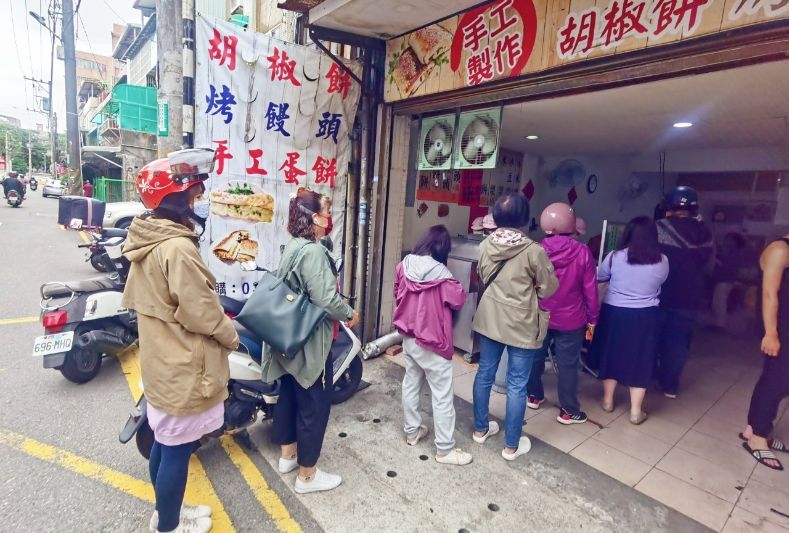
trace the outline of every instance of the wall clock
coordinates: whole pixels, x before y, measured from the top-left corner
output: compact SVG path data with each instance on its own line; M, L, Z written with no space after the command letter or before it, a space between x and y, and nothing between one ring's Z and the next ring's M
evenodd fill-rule
M586 185L587 192L592 195L596 190L598 186L598 178L596 174L591 174L588 178Z

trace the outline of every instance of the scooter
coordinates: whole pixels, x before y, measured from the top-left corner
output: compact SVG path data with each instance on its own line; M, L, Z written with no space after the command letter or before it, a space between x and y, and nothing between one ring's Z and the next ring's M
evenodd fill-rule
M90 238L91 242L78 245L79 248L87 248L89 253L86 258L86 262L90 262L92 267L99 272L112 272L114 268L125 282L128 272L128 261L124 257L117 262L115 267L107 261L105 250L105 244L109 238L119 237L125 240L128 230L116 228L106 228L98 232L86 232Z
M11 207L18 208L21 204L24 198L15 190L11 190L6 195L7 202Z
M124 239L120 237L113 237L104 241L104 260L113 270L107 274L89 279L69 282L49 282L41 285L41 318L46 334L35 338L32 355L42 357L43 367L58 369L66 379L75 383L85 383L91 380L98 374L104 357L117 355L137 340L137 323L135 314L121 305L122 295L125 282L124 266L121 249Z
M37 178L31 177L29 181L29 185L31 190L34 191L36 191L38 186Z
M260 354L263 344L234 321L239 331L239 336L245 340L229 356L230 378L228 382L228 397L225 401L225 420L223 426L199 440L201 445L209 440L226 434L235 436L244 446L251 448L251 441L246 429L258 420L270 420L279 395L279 381L268 383L262 381L262 372ZM341 323L338 336L333 344L329 355L333 366L333 382L336 396L343 402L355 393L361 380L362 367L359 355L361 343L352 331ZM144 458L149 459L155 436L147 420L147 402L144 394L136 404L119 436L120 442L125 444L134 437L137 449ZM332 403L340 403L335 396Z

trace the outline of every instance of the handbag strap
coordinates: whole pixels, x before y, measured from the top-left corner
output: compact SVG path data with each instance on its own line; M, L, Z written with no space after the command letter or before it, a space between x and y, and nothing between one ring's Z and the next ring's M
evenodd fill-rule
M484 287L485 290L491 286L508 261L516 257L527 250L533 244L533 242L526 245L526 247L513 257L506 259L500 262Z
M287 266L284 270L284 274L278 270L277 277L295 292L302 294L303 292L300 284L298 289L294 289L289 280L290 276L295 272L294 268L299 259L307 246L314 243L308 241L299 248L293 255Z

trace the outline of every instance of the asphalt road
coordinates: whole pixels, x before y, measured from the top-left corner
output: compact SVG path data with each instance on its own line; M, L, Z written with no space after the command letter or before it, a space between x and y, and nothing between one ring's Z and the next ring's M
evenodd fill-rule
M106 358L98 378L82 386L66 381L57 370L42 368L41 359L31 355L34 337L44 333L39 321L39 286L46 281L82 279L98 275L86 261L84 251L75 247L82 242L79 232L61 229L56 223L58 200L41 198L40 190L29 192L24 204L15 210L2 201L0 208L0 387L0 507L1 531L24 532L72 531L105 532L145 531L153 506L139 496L145 492L124 486L123 481L143 487L148 480L147 465L132 443L121 445L117 437L133 405L130 387L117 360ZM274 531L278 529L260 497L272 508L279 500L295 523L305 530L320 529L303 506L257 452L246 452L231 444L234 459L248 457L243 471L231 461L231 456L218 441L200 450L198 456L206 475L192 473L190 484L201 503L208 503L199 492L213 489L228 518L215 524L214 531ZM259 480L274 490L261 494ZM246 481L243 474L260 476Z
M501 436L483 446L472 442L471 406L457 397L457 445L474 453L474 463L463 468L436 464L431 436L415 447L405 446L400 403L401 368L382 358L366 362L364 378L372 385L343 404L333 407L319 467L342 474L345 482L331 493L296 496L292 489L295 474L280 476L274 469L279 451L270 444L270 424L258 423L249 430L254 449L245 451L227 436L203 446L192 459L186 501L213 505L215 533L257 531L399 532L620 531L706 531L704 527L536 439L528 456L510 463L500 459ZM81 279L96 275L76 245L82 241L79 233L56 226L57 200L43 198L33 191L19 210L0 203L0 478L0 532L145 532L154 505L145 462L132 443L121 445L117 437L133 404L135 354L106 360L98 377L83 386L68 382L55 370L42 368L41 359L31 355L34 338L44 332L39 322L39 286L46 281ZM423 391L424 423L431 428L429 395Z

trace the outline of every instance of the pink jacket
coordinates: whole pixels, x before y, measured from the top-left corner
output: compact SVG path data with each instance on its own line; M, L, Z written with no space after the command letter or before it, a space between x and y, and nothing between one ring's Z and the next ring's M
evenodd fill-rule
M453 278L446 266L429 256L408 255L397 267L394 284L394 295L396 304L393 325L401 334L415 338L418 345L447 359L451 359L454 353L452 323L452 310L460 309L464 304L466 296L461 284Z
M540 305L543 309L550 312L549 328L566 331L582 328L587 324L596 324L599 316L600 309L598 297L595 262L589 247L569 237L558 235L546 237L541 243L554 267L556 276L559 282L559 288L551 297L541 300Z

